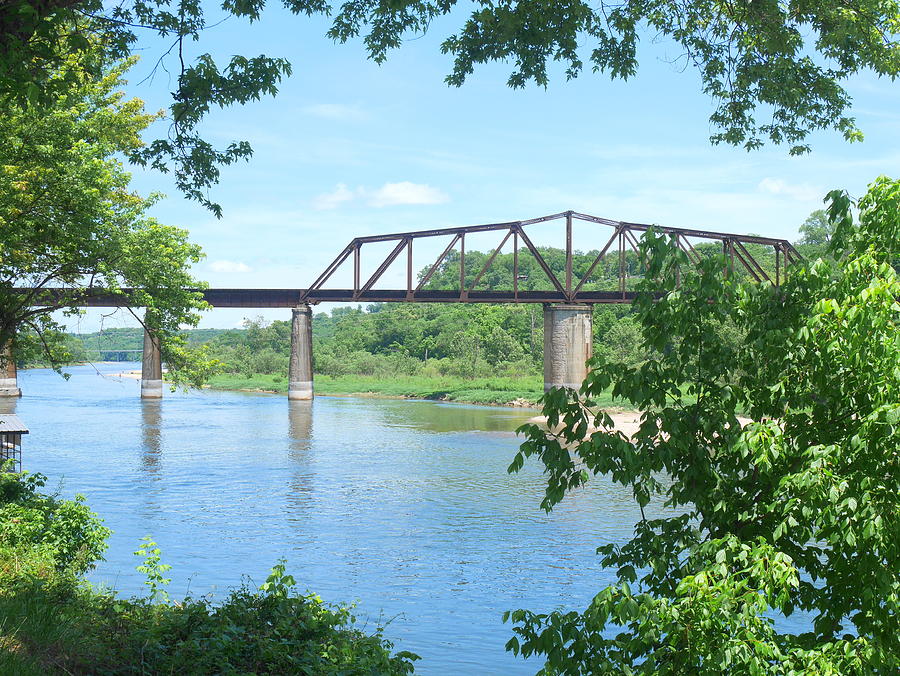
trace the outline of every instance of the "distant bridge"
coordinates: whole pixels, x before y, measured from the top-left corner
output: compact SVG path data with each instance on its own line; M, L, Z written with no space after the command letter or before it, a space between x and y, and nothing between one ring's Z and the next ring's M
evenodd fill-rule
M578 387L586 373L585 361L591 356L592 331L591 305L599 303L631 303L637 294L627 289L626 250L638 251L638 239L648 230L672 236L691 264L698 265L702 257L694 245L703 242L718 242L725 257L726 275L740 265L754 280L778 285L786 278L788 266L803 259L790 242L782 239L616 221L571 211L532 219L461 227L414 231L354 238L307 289L270 289L224 288L199 290L212 307L239 308L292 308L293 314L289 388L289 399L310 399L313 395L311 305L324 302L544 303L544 370L545 390L553 386ZM565 269L561 279L551 268L526 231L528 226L564 220ZM578 279L573 268L573 224L576 220L607 227L609 236L597 240L603 244L588 269ZM146 331L143 352L142 397L162 397L161 363L157 341ZM466 279L466 235L497 232L500 238L470 283ZM504 247L510 242L513 255L512 286L507 289L476 289ZM417 241L442 237L448 239L445 249L418 280L413 265L414 246ZM519 288L519 251L529 254L547 277L551 290L523 290ZM77 291L76 304L85 307L119 307L132 305L130 288L117 295L88 289ZM590 290L585 288L596 268L609 254L618 256L617 290ZM439 290L425 288L453 250L458 250L459 280L457 289ZM394 243L394 247L378 264L373 273L364 279L361 273L365 244ZM19 293L31 295L31 305L54 305L71 298L72 289L19 289ZM402 288L376 289L376 284L401 256L405 258L405 284ZM344 265L352 266L352 288L334 288L326 285ZM774 266L767 269L749 249L761 245L773 253ZM12 388L18 393L12 371Z

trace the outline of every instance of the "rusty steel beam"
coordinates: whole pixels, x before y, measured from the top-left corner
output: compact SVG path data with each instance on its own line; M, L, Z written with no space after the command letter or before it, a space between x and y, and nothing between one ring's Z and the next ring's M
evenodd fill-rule
M755 277L757 281L771 281L769 276L761 265L750 253L741 242L735 242L736 247L735 251L741 261ZM750 270L749 265L753 265L757 271Z
M359 293L366 293L378 280L399 255L403 248L411 244L411 238L405 238L400 240L396 246L380 265L366 283L360 288Z
M565 295L565 290L560 282L556 277L543 257L529 238L520 225L517 230L523 241L551 282L555 286L557 290Z
M218 308L293 308L299 306L302 297L309 303L330 302L403 302L408 300L406 289L386 290L369 290L361 293L349 288L312 290L300 289L223 289L198 290L209 304ZM527 291L519 290L516 295L511 291L472 291L467 293L467 301L481 303L511 303L515 302L544 303L567 302L567 295L562 291ZM83 307L120 307L133 306L131 299L132 289L123 289L123 294L85 293L78 304ZM413 293L412 302L459 302L459 292L455 290L421 290ZM578 303L605 303L622 302L621 293L614 291L586 291L578 294ZM37 304L45 304L70 289L47 289ZM625 302L630 302L638 294L629 291Z
M495 248L473 281L468 290L472 291L486 271L490 266L497 255L513 233L513 230L509 230L497 248Z
M426 284L454 246L460 237L459 233L456 233L453 238L420 282L415 290L418 291Z
M238 288L218 288L216 289L195 289L207 303L214 307L231 308L289 308L298 306L306 289L260 289ZM81 307L122 307L137 306L133 299L134 289L124 288L121 294L87 290L81 292L77 305ZM55 305L62 298L70 296L75 289L45 288L35 298L34 305L41 306ZM27 288L14 291L26 292Z
M569 303L567 293L552 290L542 291L527 291L519 290L516 295L510 290L505 291L468 291L465 303ZM374 289L361 294L356 299L352 298L352 289L323 289L309 292L307 302L313 303L328 302L408 302L405 289L378 290ZM632 302L639 293L630 291L623 294L618 291L583 291L577 295L577 302L587 304ZM459 302L459 290L422 290L413 295L412 302L438 303Z
M466 296L465 287L465 232L462 232L459 239L460 243L460 255L459 284L460 288L459 293L459 300L464 301Z
M619 234L619 230L617 229L610 238L594 260L578 284L573 293L577 295L577 294L603 258L608 250Z

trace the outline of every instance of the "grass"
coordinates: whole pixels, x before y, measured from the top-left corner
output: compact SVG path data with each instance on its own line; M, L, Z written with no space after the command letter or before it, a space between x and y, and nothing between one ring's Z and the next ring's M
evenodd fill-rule
M321 395L350 395L359 394L388 397L442 400L481 404L535 404L543 393L543 382L540 376L471 379L457 378L438 378L419 376L400 376L388 378L373 376L350 375L337 377L317 375L315 379L315 392ZM237 390L256 390L283 393L287 391L287 379L281 376L257 374L249 377L232 374L219 374L210 380L210 387L214 389Z
M316 375L315 380L315 393L321 395L361 395L453 401L462 403L504 405L536 405L543 392L543 379L540 375L470 379L449 377L405 376L386 377L357 375L335 376ZM287 380L284 376L259 374L249 377L233 374L220 374L212 378L209 384L212 389L229 390L246 390L287 393ZM615 408L617 404L607 392L596 403L603 408Z

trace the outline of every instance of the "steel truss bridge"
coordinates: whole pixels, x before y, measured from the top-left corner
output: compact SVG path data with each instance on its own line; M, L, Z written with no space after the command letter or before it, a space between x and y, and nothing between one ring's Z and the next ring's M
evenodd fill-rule
M700 264L701 254L694 245L703 242L719 243L726 258L726 273L740 265L757 282L767 281L777 286L786 278L788 266L803 259L789 240L619 221L568 211L532 219L461 227L414 231L354 238L307 289L268 289L222 288L201 290L203 297L213 307L248 308L286 308L328 302L574 303L581 304L610 303L630 303L637 294L626 289L625 251L638 251L638 239L648 230L673 236L691 264ZM563 279L554 273L526 230L531 226L552 221L565 221L565 269ZM573 224L576 220L606 227L605 234L597 240L604 243L586 272L577 279L573 271ZM471 282L466 282L466 237L473 234L497 232L499 240ZM512 287L504 290L480 290L476 288L499 254L510 242L513 255ZM417 281L413 266L413 251L416 242L439 237L449 238L449 242L437 259ZM548 290L519 290L519 252L530 254L554 288ZM586 283L605 256L618 256L618 290L585 290ZM454 290L434 290L425 287L455 249L458 253L460 275L458 288ZM115 295L87 289L80 293L76 304L86 307L113 307L129 305L129 289ZM394 247L379 263L372 274L364 279L361 273L365 246L377 243L394 243ZM374 288L388 270L401 257L406 259L406 283L404 288L382 289ZM21 293L32 294L34 305L54 305L73 290L48 288L44 289L20 289ZM335 273L346 265L353 267L353 288L335 288L327 285ZM774 254L774 270L765 268L746 245L762 245Z

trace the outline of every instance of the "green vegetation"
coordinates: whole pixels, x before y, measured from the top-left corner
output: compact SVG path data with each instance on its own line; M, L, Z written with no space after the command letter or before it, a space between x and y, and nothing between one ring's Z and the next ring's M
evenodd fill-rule
M92 588L81 576L102 554L109 532L81 500L69 501L40 493L44 478L0 471L0 673L20 676L178 674L326 674L354 676L410 674L415 656L409 653L390 654L391 645L379 633L365 634L355 627L351 607L330 607L314 594L297 594L295 579L286 573L283 561L276 564L266 582L257 590L245 584L215 606L206 598L188 598L172 603L165 589L167 565L161 562L160 549L147 537L136 554L144 559L138 570L147 575L148 597L124 599L107 590Z
M530 424L522 428L528 437L509 469L517 472L532 455L541 461L549 477L542 505L547 511L596 474L630 488L642 514L629 543L600 546L603 565L616 570L619 583L601 590L584 612L508 612L516 635L506 647L517 654L544 656L543 674L896 674L900 668L900 314L900 181L881 177L858 204L859 225L853 226L851 201L844 193L831 192L828 219L836 226L827 243L836 261L819 260L793 272L781 289L722 277L722 261L709 260L698 273L679 278L675 267L682 254L670 239L648 235L642 246L649 259L647 291L665 290L658 303L647 292L634 304L644 346L656 358L631 368L599 359L580 392L555 390L544 399L544 410L557 434ZM591 409L592 399L612 386L612 393L646 414L633 440L610 430L610 418ZM772 617L799 611L812 616L809 629L797 634L777 628ZM734 325L743 338L737 344L719 340L722 325ZM753 421L742 428L736 415L744 409ZM589 424L605 429L584 439Z
M141 134L158 116L145 113L140 99L126 99L120 90L129 62L114 64L102 61L96 77L77 77L62 97L39 105L9 97L0 98L0 330L0 359L4 359L2 348L10 345L17 363L44 361L54 366L71 361L74 357L52 313L61 309L68 316L77 315L84 288L116 295L124 286L138 289L128 302L147 309L143 320L156 331L172 380L200 384L211 366L201 353L187 350L178 334L180 327L197 325L198 311L206 306L199 294L188 289L203 286L189 274L190 265L202 259L200 248L188 241L187 231L159 223L146 214L159 197L142 198L129 188L130 177L121 164L120 155L142 148ZM76 57L64 55L52 76L62 81L80 70ZM17 286L37 290L29 293L15 293ZM100 48L90 41L98 60Z
M317 394L330 395L350 395L357 394L393 397L441 400L486 404L535 404L543 394L543 378L537 375L512 378L485 378L481 379L445 378L432 378L421 376L399 376L388 380L382 377L358 375L334 376L323 375L316 378L315 389ZM239 375L221 374L210 378L209 386L214 389L287 392L287 378L283 376L254 375L248 378Z

